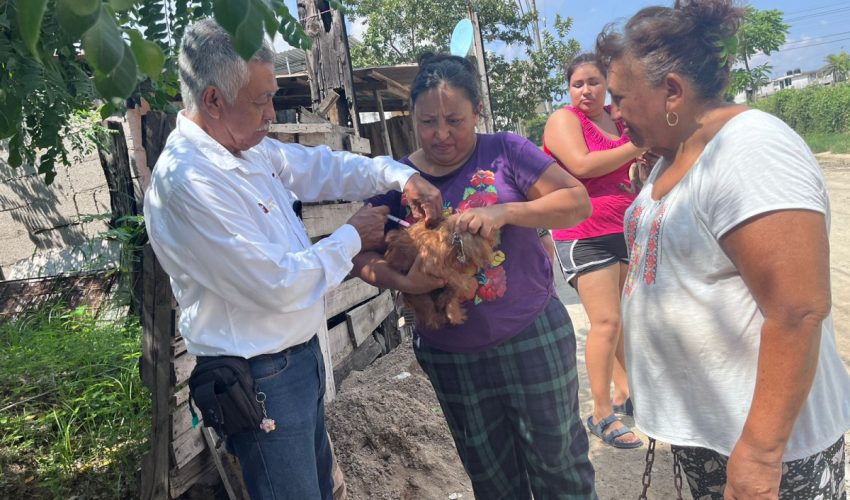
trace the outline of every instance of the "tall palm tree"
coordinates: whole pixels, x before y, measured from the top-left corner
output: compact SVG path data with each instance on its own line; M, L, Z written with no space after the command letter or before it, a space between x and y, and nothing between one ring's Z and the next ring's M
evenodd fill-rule
M846 52L843 51L837 54L830 54L826 57L826 61L828 64L828 69L833 73L833 82L837 83L843 81L847 80L848 74L850 71L850 55Z

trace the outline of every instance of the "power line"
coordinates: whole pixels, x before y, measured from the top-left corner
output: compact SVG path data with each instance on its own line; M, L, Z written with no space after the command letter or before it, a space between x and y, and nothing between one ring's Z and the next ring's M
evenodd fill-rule
M850 11L850 7L842 7L817 13L813 13L799 16L797 17L790 17L783 20L786 22L795 22L828 15L832 15Z
M840 42L841 41L850 40L850 36L845 38L842 38L834 40L821 42L817 43L807 44L809 45L796 46L788 48L781 48L777 50L783 52L784 52L812 47Z
M822 39L831 38L837 36L841 36L850 34L850 31L845 31L826 35L822 35L805 40L799 40L785 43L779 47L782 48L791 48L797 46L805 46L814 43L826 41Z
M846 2L837 2L839 3L827 4L823 5L799 10L798 11L786 12L783 14L793 16L797 15L810 13L818 10L827 9L840 6L846 6Z

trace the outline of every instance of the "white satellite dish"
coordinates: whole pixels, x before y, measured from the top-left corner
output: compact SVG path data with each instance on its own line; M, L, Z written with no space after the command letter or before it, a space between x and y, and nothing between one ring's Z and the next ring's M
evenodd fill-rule
M450 53L456 56L465 57L469 54L473 44L473 34L474 32L472 22L468 19L461 19L455 26L452 33L450 43Z

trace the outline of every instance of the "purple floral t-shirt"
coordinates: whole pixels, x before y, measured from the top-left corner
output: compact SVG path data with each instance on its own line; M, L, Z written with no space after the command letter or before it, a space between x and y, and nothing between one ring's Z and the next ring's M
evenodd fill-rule
M477 270L475 277L479 284L475 297L464 304L469 318L464 324L431 330L418 323L415 328L422 341L433 347L452 352L477 352L502 343L520 333L535 320L555 293L551 263L537 236L536 229L507 225L499 231L495 256L489 267ZM491 135L478 134L474 152L465 164L448 175L437 177L421 172L422 176L441 190L444 202L444 215L493 204L527 201L527 191L554 161L528 140L511 133L499 133ZM411 212L404 197L397 191L368 200L375 205L388 205L393 215L413 222ZM407 157L400 161L414 167ZM391 222L387 227L391 229L399 227Z

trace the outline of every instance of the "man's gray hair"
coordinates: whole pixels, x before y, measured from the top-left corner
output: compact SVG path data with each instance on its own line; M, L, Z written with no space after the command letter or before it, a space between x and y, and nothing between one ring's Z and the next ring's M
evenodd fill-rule
M247 64L233 47L232 36L213 19L209 18L195 22L187 29L182 39L178 61L181 91L184 106L190 113L196 112L201 101L204 90L212 85L221 91L227 103L233 103L239 90L248 82ZM274 52L265 40L252 59L265 63L274 63Z

